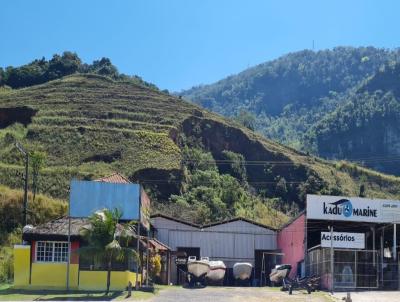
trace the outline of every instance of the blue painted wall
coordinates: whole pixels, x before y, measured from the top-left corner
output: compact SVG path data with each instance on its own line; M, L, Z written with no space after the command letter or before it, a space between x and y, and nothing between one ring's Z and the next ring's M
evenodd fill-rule
M82 181L74 180L71 182L70 203L70 213L71 217L87 217L91 215L96 211L106 208L111 209L117 208L121 210L123 214L122 219L131 220L139 220L140 187L139 184L124 184L88 181Z

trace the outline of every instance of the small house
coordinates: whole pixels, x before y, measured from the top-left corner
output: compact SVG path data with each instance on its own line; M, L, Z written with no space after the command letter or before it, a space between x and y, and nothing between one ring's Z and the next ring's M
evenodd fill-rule
M82 229L90 227L90 223L88 217L74 218L63 217L37 226L25 226L23 230L23 237L24 245L15 245L14 250L14 287L58 288L65 288L91 290L102 290L106 289L107 271L106 264L90 257L78 254L77 250L86 244L82 234ZM143 282L144 276L142 267L137 272L137 264L133 257L125 257L124 261L115 261L112 266L110 290L124 290L130 281L133 285ZM129 243L135 250L139 241L139 253L143 261L143 255L148 248L162 248L164 252L169 251L167 247L153 240L149 240L142 236L137 240L137 235L132 233L135 239ZM115 184L128 184L129 180L116 173L111 176L96 180L100 182L107 182ZM122 233L124 220L117 225L117 236ZM145 235L146 231L142 227L140 235ZM71 255L69 260L69 251Z
M68 229L69 225L68 218L64 217L35 227L28 226L23 229L23 240L28 244L15 246L15 276L14 285L18 287L59 288L65 288L67 283L68 251ZM69 267L69 287L74 289L97 290L105 289L107 272L106 263L97 262L92 258L80 256L76 252L81 246L85 244L81 235L81 230L90 225L89 220L80 218L71 218L71 257ZM129 281L134 284L141 281L141 273L136 280L136 264L135 259L124 259L124 261L112 263L111 282L111 290L121 290L125 289ZM145 251L146 245L144 239L141 239L141 252ZM118 225L118 229L122 229L122 225ZM133 243L133 248L137 245Z

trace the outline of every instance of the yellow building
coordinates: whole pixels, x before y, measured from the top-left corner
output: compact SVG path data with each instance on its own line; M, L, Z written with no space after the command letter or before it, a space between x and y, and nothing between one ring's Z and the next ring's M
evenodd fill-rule
M68 285L71 289L96 290L102 291L106 289L106 284L107 272L103 263L99 263L87 257L79 257L76 251L81 246L80 230L89 223L87 219L75 218L71 218L71 258L69 268L69 272L67 272L68 262L68 218L62 218L34 227L25 227L23 233L23 238L27 245L16 245L14 248L14 286L17 288L66 289ZM139 283L142 281L142 274L138 273L138 277L136 280L136 262L132 259L126 259L122 262L116 262L112 264L111 281L110 290L125 290L130 281L134 287L137 279ZM145 247L143 242L141 242L141 250L143 251ZM69 275L69 281L67 285L67 274Z

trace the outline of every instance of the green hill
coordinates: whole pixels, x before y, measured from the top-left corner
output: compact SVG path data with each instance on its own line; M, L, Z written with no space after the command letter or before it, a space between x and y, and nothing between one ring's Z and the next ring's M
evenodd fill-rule
M400 64L384 67L375 75L371 77L353 93L348 95L344 103L331 113L327 114L311 128L308 134L308 144L316 153L328 158L353 158L367 165L392 174L400 174L400 169L396 164L400 154Z
M1 90L0 98L0 183L13 187L23 187L17 172L23 172L22 158L14 147L14 141L18 140L31 152L41 151L47 154L46 166L40 173L39 192L66 200L70 178L94 179L118 171L124 174L132 180L142 182L155 203L155 208L179 217L198 222L204 222L241 215L276 227L288 218L283 213L292 214L304 207L305 193L318 193L400 198L400 179L384 175L349 164L328 162L302 153L269 140L236 123L204 110L181 99L129 81L113 80L107 77L89 74L76 74L39 85L13 90Z
M337 47L331 50L315 51L306 50L289 54L249 69L210 85L199 86L179 93L184 97L204 107L230 117L235 117L267 137L306 152L310 152L325 158L348 159L362 162L367 166L388 173L400 175L400 169L375 161L364 161L365 157L381 158L400 155L398 149L399 140L397 136L398 123L393 105L398 100L388 101L388 95L383 99L374 93L399 89L399 78L394 69L389 67L400 61L400 49L390 50L368 47ZM349 113L350 110L358 108L363 104L363 113ZM371 128L384 127L384 132L373 131L371 136ZM382 102L388 102L391 111L388 116L385 106ZM381 115L385 120L376 121L376 114ZM373 115L375 120L370 122ZM346 129L337 130L341 127Z

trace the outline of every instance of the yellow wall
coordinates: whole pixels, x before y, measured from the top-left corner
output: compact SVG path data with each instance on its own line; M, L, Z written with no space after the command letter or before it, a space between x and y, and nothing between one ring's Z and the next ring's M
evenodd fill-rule
M79 289L90 290L106 290L107 271L80 271L79 276ZM124 290L127 286L129 281L131 281L133 286L135 286L136 274L132 272L126 271L111 271L111 279L110 290ZM139 282L142 276L139 273Z
M30 264L30 246L15 245L14 248L14 287L33 287L42 289L57 288L66 288L66 263L46 263L36 262L32 263L31 284L29 284ZM70 287L85 290L106 290L107 271L79 271L79 264L70 264ZM123 290L127 287L129 280L135 287L136 273L128 271L111 271L111 290ZM139 282L142 276L139 274ZM79 286L78 284L79 277Z
M58 287L66 287L67 263L46 263L36 262L32 264L31 285L35 286ZM78 264L70 264L70 288L78 288Z
M30 262L30 246L24 245L15 245L14 248L14 285L17 286L25 286L29 284Z

